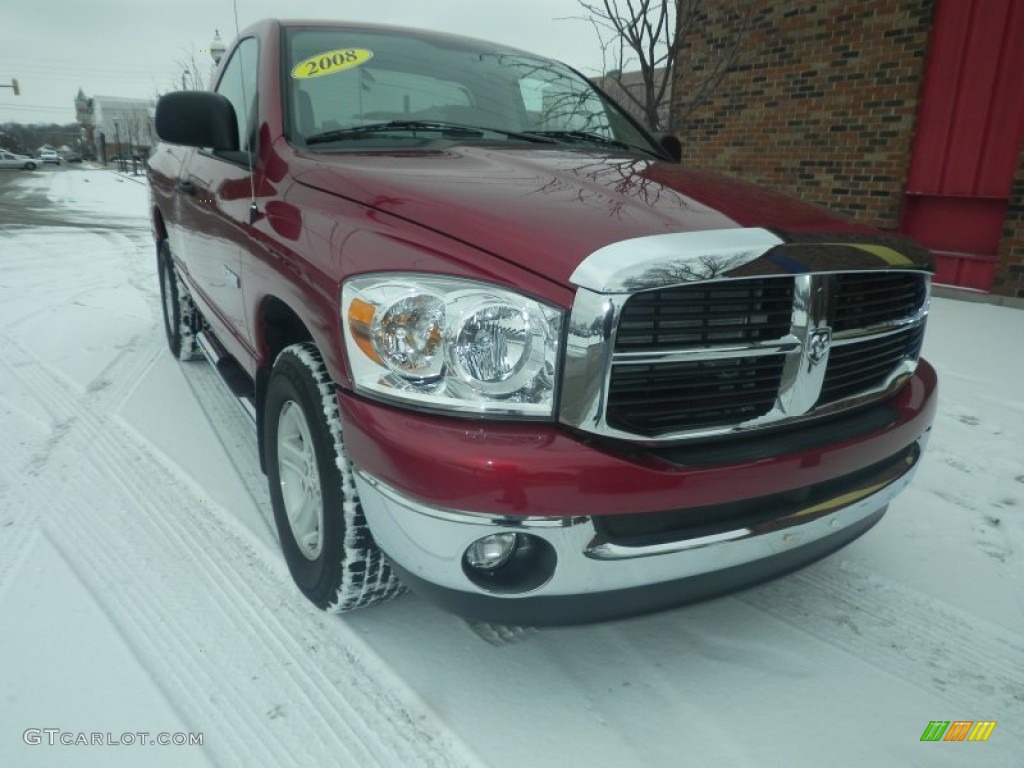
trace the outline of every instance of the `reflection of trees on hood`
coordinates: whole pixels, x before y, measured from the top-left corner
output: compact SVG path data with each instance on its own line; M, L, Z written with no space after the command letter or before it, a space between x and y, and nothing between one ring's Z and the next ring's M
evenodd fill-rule
M575 199L585 203L604 202L611 217L620 217L626 208L627 202L639 203L649 207L672 205L681 210L692 210L687 197L649 177L648 170L652 164L651 160L636 158L623 159L602 158L570 168L565 171L581 178L581 183L569 184L559 174L530 194L545 194L570 193Z

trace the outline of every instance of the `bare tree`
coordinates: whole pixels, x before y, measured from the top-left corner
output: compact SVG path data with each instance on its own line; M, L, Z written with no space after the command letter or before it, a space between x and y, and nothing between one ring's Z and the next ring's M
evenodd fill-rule
M578 0L597 35L602 55L605 85L609 80L615 84L613 95L618 98L652 130L669 129L668 121L663 117L677 79L682 82L683 97L681 111L673 116L677 122L708 100L738 56L752 17L754 0L582 0ZM680 62L693 44L695 38L699 38L701 53L699 60L684 68L687 77L679 78ZM728 31L714 40L701 35L711 27L713 19L717 28ZM628 77L631 71L639 70L639 82Z
M125 132L124 138L128 141L133 158L139 152L147 151L153 145L152 123L146 110L135 108L125 113L122 122Z
M189 49L182 48L182 56L175 60L175 66L180 72L180 77L174 81L170 90L205 90L207 77L210 68L208 62L204 67L199 61L193 44Z
M154 81L153 86L153 98L157 99L165 93L182 90L206 90L208 76L210 72L210 64L202 65L197 57L197 53L193 42L189 48L182 47L180 56L174 60L173 69L177 74L167 82L166 86L162 88Z

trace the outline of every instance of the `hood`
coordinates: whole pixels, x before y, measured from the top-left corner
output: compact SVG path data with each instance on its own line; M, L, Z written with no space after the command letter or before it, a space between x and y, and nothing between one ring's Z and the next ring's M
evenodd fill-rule
M565 285L582 260L602 247L632 238L673 233L753 227L790 231L869 231L821 209L727 177L660 161L596 152L549 149L498 149L479 147L458 147L435 151L301 154L296 176L297 182L370 206L453 237Z

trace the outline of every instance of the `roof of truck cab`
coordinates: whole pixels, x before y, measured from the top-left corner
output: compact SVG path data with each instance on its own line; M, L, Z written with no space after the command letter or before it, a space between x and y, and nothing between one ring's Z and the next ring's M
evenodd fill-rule
M414 36L430 40L465 43L484 50L522 53L534 56L538 55L515 47L482 39L448 33L443 31L412 27L371 23L354 21L314 19L287 19L267 18L254 23L239 33L239 37L245 34L252 33L267 26L276 24L284 28L310 28L358 30Z

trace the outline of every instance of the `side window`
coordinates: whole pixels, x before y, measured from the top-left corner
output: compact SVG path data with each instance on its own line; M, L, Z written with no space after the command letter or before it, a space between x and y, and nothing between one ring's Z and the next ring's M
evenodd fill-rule
M226 97L233 105L238 122L239 134L239 147L243 150L250 149L255 140L255 123L257 116L257 102L258 42L256 38L247 38L237 46L218 84L216 91Z

